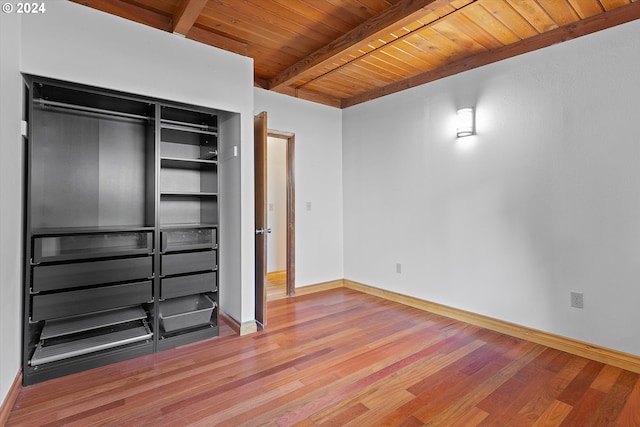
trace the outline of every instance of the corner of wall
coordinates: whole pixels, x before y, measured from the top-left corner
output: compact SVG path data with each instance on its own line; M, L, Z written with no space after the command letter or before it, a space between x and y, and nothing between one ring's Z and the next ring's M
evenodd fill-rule
M20 373L22 295L21 288L22 220L22 161L23 151L21 142L20 125L22 117L22 96L23 84L20 72L21 50L21 16L16 14L2 13L0 17L0 51L2 58L0 62L0 108L2 112L0 116L0 199L2 203L0 207L0 286L0 341L4 349L0 353L0 401L9 402L14 388L16 372Z

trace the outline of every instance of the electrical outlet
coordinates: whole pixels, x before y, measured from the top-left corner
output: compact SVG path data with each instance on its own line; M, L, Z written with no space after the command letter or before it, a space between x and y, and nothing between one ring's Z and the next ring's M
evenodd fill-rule
M402 267L400 263L397 263L396 266L396 272L397 274L401 274L402 270Z
M584 307L583 293L573 292L570 293L571 297L571 307L583 309Z

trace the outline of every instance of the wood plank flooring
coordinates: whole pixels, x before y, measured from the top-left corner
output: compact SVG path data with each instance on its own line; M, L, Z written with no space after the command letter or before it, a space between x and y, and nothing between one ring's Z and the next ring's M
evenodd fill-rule
M286 271L267 272L265 285L267 290L267 301L272 301L278 299L286 298L287 295L286 290Z
M222 324L221 337L23 388L10 415L8 426L277 426L541 426L640 426L640 375L344 288L269 302L269 330L242 337L234 336L231 329Z

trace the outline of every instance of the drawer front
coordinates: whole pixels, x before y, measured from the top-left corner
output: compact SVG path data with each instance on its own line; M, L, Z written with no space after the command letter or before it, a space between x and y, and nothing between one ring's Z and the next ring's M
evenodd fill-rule
M217 246L217 230L212 228L210 229L186 229L166 230L161 232L162 252L169 252L193 250L204 249L215 249Z
M44 295L37 295L33 297L32 312L32 320L37 321L82 314L109 309L144 303L152 300L152 281L108 286L99 288L80 290Z
M153 264L152 257L133 258L54 265L41 265L33 267L33 288L36 292L78 287L88 285L145 279L152 277Z
M203 252L194 252L186 253L166 254L162 255L161 263L162 265L162 275L172 275L203 271L211 271L216 269L216 251L205 251Z
M161 279L161 287L160 296L162 299L166 299L207 292L213 292L217 290L217 273L214 272L184 276Z
M36 263L95 258L102 258L119 256L142 255L150 255L153 251L153 239L152 232L119 232L78 234L51 236L36 236L33 240L33 258Z

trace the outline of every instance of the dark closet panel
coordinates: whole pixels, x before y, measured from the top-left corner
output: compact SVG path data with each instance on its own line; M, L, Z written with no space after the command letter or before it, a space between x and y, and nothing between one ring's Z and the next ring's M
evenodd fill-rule
M63 264L41 265L33 267L33 291L38 292L74 288L84 286L149 278L153 276L153 266L152 257L139 257L108 260Z
M34 108L31 124L31 150L31 228L98 226L99 193L95 190L99 187L98 165L99 147L99 119L79 116L71 113Z
M33 305L32 320L37 321L77 315L148 302L152 300L152 285L150 280L143 282L108 286L97 288L34 296Z
M161 195L160 216L160 225L179 225L183 224L200 225L214 225L218 223L218 204L216 196L202 196L181 194Z
M64 112L34 109L32 139L39 141L32 148L32 226L36 228L59 227L110 226L146 225L147 220L147 137L148 127L144 122L118 118L112 119L81 115Z
M216 269L216 253L215 249L210 251L165 254L161 256L162 271L162 275L173 275L194 272L212 270Z
M25 93L28 100L25 174L24 294L23 381L25 385L218 335L218 148L217 111L40 77L25 76Z
M99 128L99 163L98 167L99 185L98 226L108 226L138 224L145 224L146 212L146 157L147 153L146 144L146 137L147 127L145 123L116 120L101 120Z
M194 274L183 276L161 279L161 284L160 299L166 299L200 293L211 292L217 291L216 282L216 272L208 272L210 273Z

